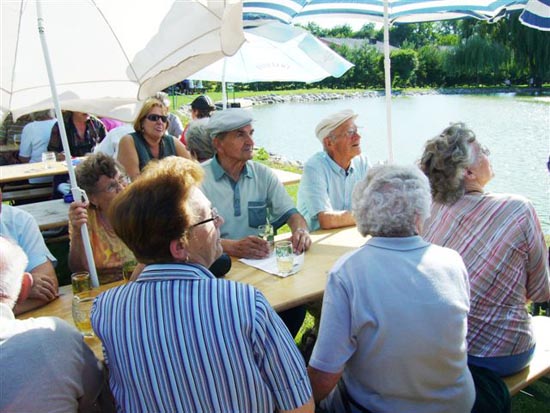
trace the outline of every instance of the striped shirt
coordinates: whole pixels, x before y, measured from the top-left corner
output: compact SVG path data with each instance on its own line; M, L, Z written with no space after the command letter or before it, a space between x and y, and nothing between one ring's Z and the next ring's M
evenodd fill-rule
M530 318L526 308L526 300L545 301L550 299L550 279L544 239L541 227L532 204L526 199L517 195L497 194L473 195L464 195L459 201L450 206L436 203L432 204L431 217L425 222L423 236L427 241L457 250L461 255L469 272L471 295L471 305L468 321L468 354L479 357L494 357L518 354L527 351L535 344L530 326Z
M106 359L110 372L110 386L117 403L118 411L135 412L273 412L275 408L285 410L294 409L306 403L312 394L304 362L287 329L261 293L249 285L218 279L202 266L181 264L157 264L147 266L136 281L103 293L96 299L91 317L94 330L103 343Z

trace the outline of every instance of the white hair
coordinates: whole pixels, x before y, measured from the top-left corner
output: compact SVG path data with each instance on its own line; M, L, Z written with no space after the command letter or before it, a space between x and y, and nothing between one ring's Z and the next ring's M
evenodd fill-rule
M20 246L10 239L0 236L0 298L11 307L13 307L19 295L21 287L23 275L28 262L27 256Z
M431 197L429 183L427 178L418 167L412 166L382 165L370 169L366 178L357 184L353 192L352 203L353 212L359 232L365 237L368 233L372 236L393 237L402 237L411 236L417 233L416 226L417 218L422 224L430 213Z

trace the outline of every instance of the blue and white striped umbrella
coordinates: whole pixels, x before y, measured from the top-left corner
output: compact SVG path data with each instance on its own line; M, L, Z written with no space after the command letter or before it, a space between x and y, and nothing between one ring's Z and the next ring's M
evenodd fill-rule
M391 107L391 92L389 38L389 26L393 23L406 23L445 20L469 17L485 20L495 20L503 16L506 12L523 9L528 0L393 0L243 0L243 20L255 20L276 19L285 23L299 23L313 21L317 18L359 19L368 22L384 22L384 60L386 103L386 114L388 149L388 161L393 162ZM546 3L550 0L542 0Z
M522 23L527 26L533 28L545 31L550 31L550 0L529 0L523 12L519 18Z
M304 21L314 17L356 18L376 22L384 22L384 4L387 3L388 9L388 18L390 23L405 23L454 19L466 17L473 17L481 19L491 19L505 11L520 10L524 8L528 0L481 0L471 1L449 0L243 0L243 15L245 20L274 18L286 23ZM542 0L541 3L548 3L548 0Z

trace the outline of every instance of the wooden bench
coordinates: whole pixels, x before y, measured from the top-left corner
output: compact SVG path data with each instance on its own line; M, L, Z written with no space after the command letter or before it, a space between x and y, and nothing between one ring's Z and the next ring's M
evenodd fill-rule
M16 203L19 201L31 200L35 200L41 198L50 198L52 194L52 187L41 187L43 188L24 189L20 190L3 192L2 197L3 201L13 201Z
M528 386L546 375L550 375L550 317L540 316L534 316L532 320L533 331L536 339L536 346L534 356L529 366L514 375L505 377L503 379L508 388L511 395L515 395Z

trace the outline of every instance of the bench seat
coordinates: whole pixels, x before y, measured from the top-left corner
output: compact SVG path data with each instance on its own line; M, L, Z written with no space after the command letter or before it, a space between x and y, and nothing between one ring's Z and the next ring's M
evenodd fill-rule
M550 317L540 316L536 316L532 318L532 324L536 342L535 352L532 360L529 366L517 373L513 375L505 377L503 379L509 390L512 396L518 393L523 389L546 375L550 375Z
M17 190L13 191L7 191L2 193L2 197L3 201L13 201L17 203L19 201L32 200L40 198L49 198L52 194L52 190L51 185L47 187L37 188Z

